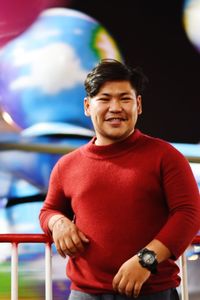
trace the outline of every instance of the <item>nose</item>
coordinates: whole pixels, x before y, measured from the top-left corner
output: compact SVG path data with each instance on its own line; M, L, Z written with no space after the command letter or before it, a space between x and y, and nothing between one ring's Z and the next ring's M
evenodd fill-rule
M111 112L121 112L122 110L121 101L116 99L114 99L110 101L109 110Z

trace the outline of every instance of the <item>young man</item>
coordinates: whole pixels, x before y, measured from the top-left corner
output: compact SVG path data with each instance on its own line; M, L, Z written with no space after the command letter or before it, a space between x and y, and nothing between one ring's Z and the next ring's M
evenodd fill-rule
M85 114L90 117L94 125L95 137L86 145L62 157L55 166L51 175L47 196L40 214L40 222L44 231L52 236L58 252L64 257L69 256L67 267L67 275L72 281L70 300L94 300L127 299L135 297L144 300L170 300L179 299L175 288L180 284L179 269L175 262L188 246L200 227L200 206L199 191L188 162L175 148L165 141L145 135L135 128L138 117L142 112L142 99L143 89L146 77L140 72L114 60L102 60L88 75L85 82L87 96L84 101Z

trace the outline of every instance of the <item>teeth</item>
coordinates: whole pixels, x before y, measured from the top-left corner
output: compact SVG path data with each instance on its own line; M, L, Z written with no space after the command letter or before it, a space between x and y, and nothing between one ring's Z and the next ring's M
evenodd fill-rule
M125 119L119 118L110 118L112 119L108 119L108 121L116 120L123 121Z

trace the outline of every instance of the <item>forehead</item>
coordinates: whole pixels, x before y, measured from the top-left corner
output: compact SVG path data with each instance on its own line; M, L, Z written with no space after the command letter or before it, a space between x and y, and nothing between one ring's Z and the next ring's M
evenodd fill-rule
M134 89L129 81L107 81L101 86L97 95L104 94L127 94L136 95L136 93L135 89Z

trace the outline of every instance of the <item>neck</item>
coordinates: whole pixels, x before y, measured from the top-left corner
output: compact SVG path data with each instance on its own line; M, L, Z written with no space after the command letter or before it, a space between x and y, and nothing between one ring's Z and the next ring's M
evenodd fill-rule
M130 136L134 131L136 129L133 129L127 136L117 139L109 139L98 137L98 134L96 134L96 139L94 140L94 144L97 146L103 146L110 145L115 143L120 142L124 140Z

